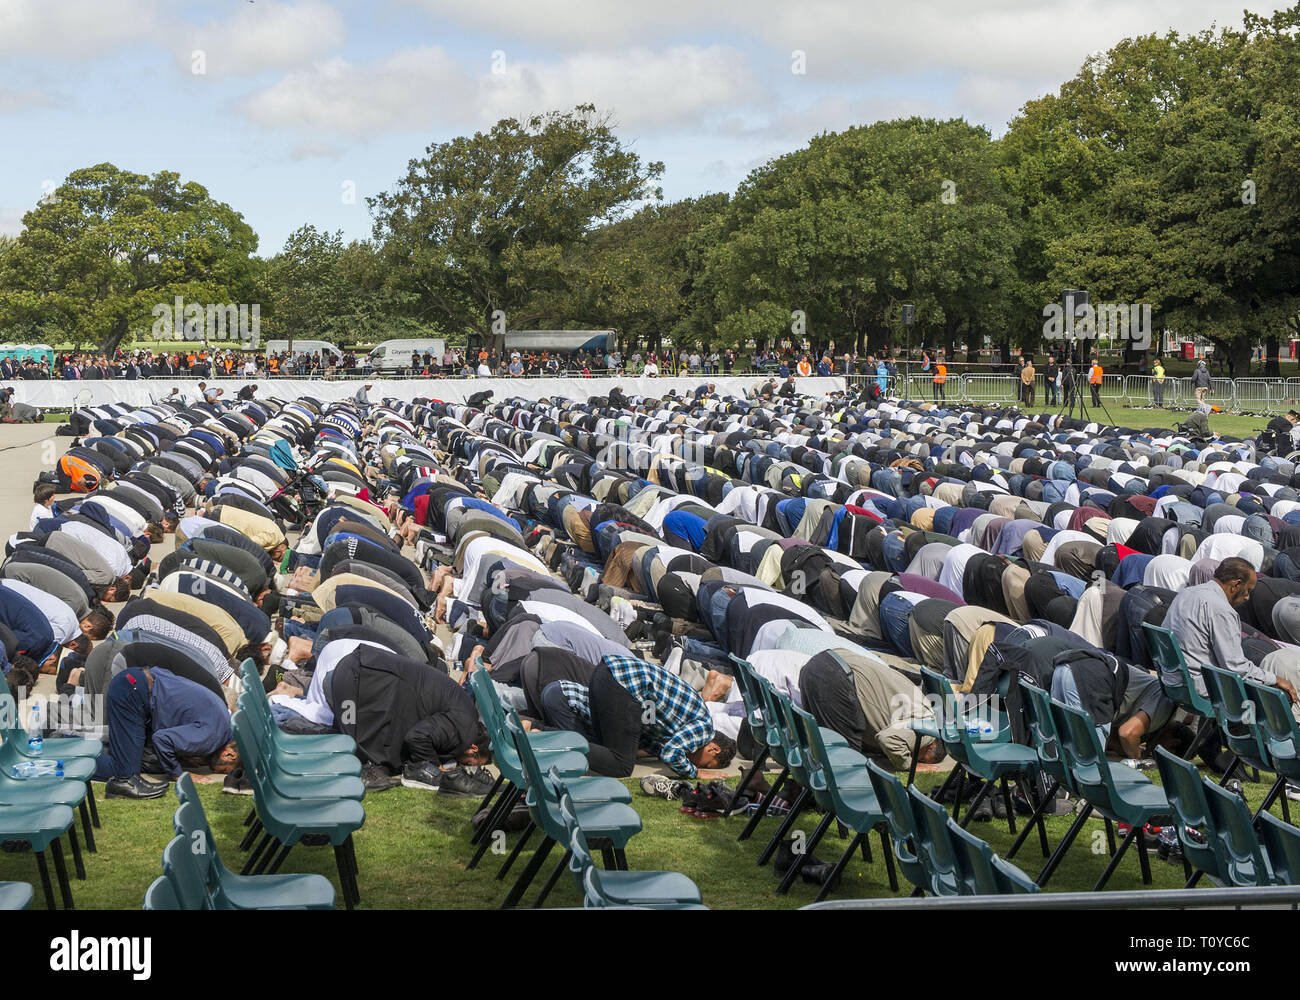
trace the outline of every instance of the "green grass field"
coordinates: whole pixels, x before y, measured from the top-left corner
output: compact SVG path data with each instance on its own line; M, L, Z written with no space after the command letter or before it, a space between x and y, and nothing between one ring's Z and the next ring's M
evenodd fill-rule
M356 836L363 909L447 908L452 909L495 908L527 858L527 851L503 884L494 879L503 857L489 853L477 871L465 870L472 853L468 841L474 800L443 798L417 790L399 788L366 797L366 825ZM678 804L645 796L629 781L644 827L626 849L632 869L680 871L695 880L711 908L793 908L812 902L818 887L797 883L788 896L778 896L771 867L758 868L755 861L778 821L766 819L751 841L736 843L744 818L702 820L680 814ZM172 835L171 818L177 804L172 794L152 802L101 799L99 807L104 826L97 832L99 854L86 856L87 881L72 883L78 908L130 909L139 908L146 886L161 873L161 852ZM1090 820L1048 886L1051 891L1090 890L1107 863L1103 823ZM252 805L251 797L223 795L216 784L198 786L223 860L234 869L241 864L242 819ZM877 835L872 838L873 864L863 863L860 853L848 867L840 890L832 898L890 896ZM331 849L298 847L289 856L282 871L321 873L336 881ZM38 882L34 858L28 853L0 854L0 879ZM971 823L971 830L1003 854L1012 842L1004 820ZM1174 889L1184 885L1183 867L1159 860L1152 854L1153 888ZM1114 874L1107 889L1142 889L1135 847ZM1036 836L1031 837L1014 860L1034 877L1044 864ZM572 879L563 877L546 905L571 906L581 903ZM832 829L816 856L830 862L844 847ZM1048 819L1049 842L1053 850L1074 817ZM807 811L796 825L809 837L820 817ZM1247 796L1256 807L1268 786L1246 784ZM932 787L942 776L931 774L919 776L920 787ZM559 857L558 848L547 862L546 871ZM911 887L901 880L902 895ZM529 906L536 888L524 900Z

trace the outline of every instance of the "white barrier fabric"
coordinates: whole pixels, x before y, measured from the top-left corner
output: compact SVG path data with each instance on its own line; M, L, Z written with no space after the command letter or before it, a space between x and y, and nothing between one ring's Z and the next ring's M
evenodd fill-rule
M582 402L592 396L605 396L617 385L625 395L662 397L674 389L681 396L712 380L719 395L741 396L766 381L760 376L732 377L664 377L520 379L502 378L460 379L373 379L368 395L372 403L389 397L408 401L417 397L462 403L475 393L491 390L495 401L513 397L532 399L560 396ZM110 403L124 403L140 406L164 400L174 387L191 402L198 398L197 379L162 379L118 380L16 380L14 399L43 409L66 409ZM209 389L224 388L221 400L234 402L240 389L252 382L257 385L257 398L291 399L308 396L327 401L352 398L364 381L357 379L337 380L211 378L205 380ZM795 380L800 393L816 397L845 389L844 377L806 377Z

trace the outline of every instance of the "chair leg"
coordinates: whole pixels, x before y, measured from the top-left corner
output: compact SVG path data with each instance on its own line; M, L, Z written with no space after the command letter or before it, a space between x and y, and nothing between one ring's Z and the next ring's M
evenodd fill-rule
M807 841L804 851L797 855L778 887L777 894L782 895L787 894L794 881L799 875L808 857L812 855L816 847L828 828L834 817L832 812L828 811L815 829L811 838Z
M1243 779L1248 775L1245 766L1234 752L1231 756L1231 760L1222 777L1218 783L1220 787L1226 787L1229 782L1236 771L1240 768Z
M629 870L628 864L624 848L614 848L613 851L615 862L616 870L625 871Z
M760 753L752 765L750 770L743 774L723 814L723 818L729 818L737 802L750 783L753 776L761 771L768 757L768 752L765 748Z
M1112 858L1116 851L1115 830L1111 819L1105 819L1104 822L1107 840L1108 850Z
M75 909L61 844L62 843L56 838L49 843L63 904L65 910Z
M821 902L829 893L831 887L847 866L847 864L858 845L859 840L863 839L864 834L856 834L836 863L831 876L821 887L815 898L814 902Z
M1213 724L1210 719L1203 717L1198 727L1193 739L1183 755L1183 760L1193 760L1196 752L1212 730Z
M262 825L260 820L255 816L239 845L239 851L248 851L256 841L258 835L262 830Z
M888 825L883 823L878 826L878 830L881 844L882 854L884 858L890 887L892 892L898 892L899 887Z
M1092 805L1086 805L1084 809L1077 817L1044 868L1035 880L1035 884L1042 888L1046 886L1047 881L1060 863L1069 847L1077 837L1084 824L1092 812Z
M253 824L254 821L257 817L256 809L252 808L243 820L243 826L247 827Z
M282 846L278 838L273 837L266 851L262 853L255 868L253 870L253 875L260 875L265 874L269 865L278 849Z
M954 771L958 772L957 779L957 788L954 800L952 817L954 821L958 820L966 785L965 769L963 765L958 764L954 767Z
M96 798L93 787L93 781L87 781L87 800L93 826L97 829L101 827L101 824L97 808ZM97 848L92 845L88 844L88 848L93 854Z
M868 864L874 863L873 862L872 850L871 850L869 837L864 837L862 841L861 848L864 861Z
M91 853L97 853L92 822L89 812L88 797L79 804L79 812L81 817L83 829L86 840L87 850Z
M277 873L290 852L293 845L284 845L267 871L268 875Z
M914 730L914 741L908 770L907 783L909 786L914 783L921 746L922 737L920 731Z
M86 881L86 875L81 848L75 825L69 827L68 834L74 865L74 870L79 881Z
M268 831L263 836L260 842L246 861L241 873L247 875L252 873L260 856L269 845L274 838Z
M760 855L757 864L761 867L766 865L800 814L808 797L808 792L807 788L801 788L800 792L776 833Z
M1100 891L1108 881L1125 853L1131 844L1142 831L1141 824L1132 826L1120 846L1118 851L1114 854L1099 880L1092 891Z
M1003 777L1000 781L1000 790L1006 811L1009 828L1009 835L1016 836L1015 811L1011 795L1009 790L1007 778Z
M534 853L528 864L513 885L500 905L500 909L511 909L515 907L524 894L556 842L548 836L543 841Z
M1042 818L1046 808L1053 800L1059 788L1059 781L1054 779L1045 797L1036 804L1035 809L1028 822L1004 858L1008 861L1012 860L1036 824L1039 829L1045 858L1049 855L1047 840Z
M359 866L356 855L354 838L350 833L344 843L347 860L349 864L351 889L354 902L359 905L361 901L359 886Z
M564 853L559 863L554 867L540 893L534 902L532 908L537 909L541 908L549 894L557 883L561 874L567 867L572 854L571 848Z
M1267 794L1259 808L1252 817L1252 822L1257 822L1261 814L1268 811L1272 804L1279 794L1284 792L1286 780L1284 776L1279 775ZM1289 818L1287 814L1285 794L1281 794L1284 812L1284 817L1289 823Z
M480 844L491 839L492 832L497 828L503 825L506 817L524 791L510 784L497 798L480 824L472 830L470 844Z
M522 792L512 786L498 799L498 807L493 809L493 814L486 818L475 836L479 838L477 850L467 866L468 871L475 869L491 845L496 829L501 828ZM499 807L504 803L504 809Z
M334 845L334 852L338 877L345 904L346 909L350 911L356 907L352 897L349 864L343 845Z
M962 828L965 829L974 816L976 811L990 792L994 787L993 781L985 781L970 804L967 810L965 818L957 824Z
M35 852L38 869L42 886L46 901L47 909L52 911L57 909L44 850Z
M749 839L757 825L767 813L772 801L788 775L788 768L783 768L769 792L751 815L746 825L737 838L739 843Z
M474 812L476 814L486 808L491 802L506 779L503 773L498 773L496 780L489 791Z
M538 827L530 820L529 825L523 832L495 877L496 880L503 880L506 875Z
M1136 839L1140 868L1144 885L1150 885L1152 880L1147 848L1145 830L1139 829Z

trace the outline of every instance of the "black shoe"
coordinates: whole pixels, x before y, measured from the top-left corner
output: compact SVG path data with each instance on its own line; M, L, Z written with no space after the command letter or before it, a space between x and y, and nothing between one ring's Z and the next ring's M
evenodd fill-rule
M154 799L166 795L168 788L168 783L157 783L144 780L140 775L136 774L129 777L114 777L106 782L106 798Z
M458 765L452 769L441 773L440 793L445 796L460 797L476 797L481 799L490 792L496 780L482 767L468 767Z
M697 784L689 787L681 793L682 806L680 808L680 813L688 815L694 815L696 809L703 801L707 794L705 786Z
M404 767L401 779L401 786L437 792L441 785L443 773L436 763L430 762L409 762Z
M362 766L361 777L367 792L378 792L396 787L401 784L401 778L390 774L385 767L371 763L367 763Z
M808 884L819 885L826 885L828 881L832 881L828 891L833 891L838 887L840 880L840 875L834 874L835 864L828 862L815 862L811 857L801 870L800 874L803 881Z
M226 774L221 791L224 793L240 795L253 795L254 791L251 783L244 768L240 767Z
M778 875L785 875L794 864L797 857L793 849L794 840L790 839L782 842L773 861L774 872ZM810 854L805 861L801 873L807 881L807 870L824 867L828 870L834 866L825 862L814 854Z

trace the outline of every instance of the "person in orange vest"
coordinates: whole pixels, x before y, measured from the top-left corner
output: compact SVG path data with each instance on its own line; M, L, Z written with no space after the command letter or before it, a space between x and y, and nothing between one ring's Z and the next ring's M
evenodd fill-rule
M934 372L932 379L932 386L933 400L937 403L942 401L946 403L946 392L945 387L947 375L947 370L943 354L938 352L935 359Z
M1104 372L1099 360L1098 356L1094 355L1092 359L1092 364L1089 373L1089 385L1091 392L1093 406L1101 406L1100 394Z
M797 374L801 377L806 377L811 375L812 371L812 366L809 359L806 355L798 362L797 369Z

